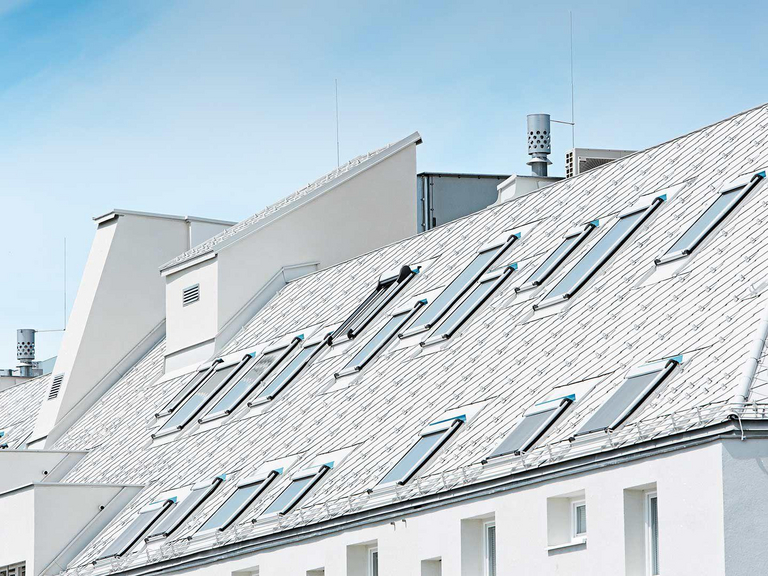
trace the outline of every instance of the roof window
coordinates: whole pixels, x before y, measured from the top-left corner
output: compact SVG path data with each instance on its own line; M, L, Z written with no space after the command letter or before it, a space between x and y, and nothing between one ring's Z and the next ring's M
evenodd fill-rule
M330 338L326 338L321 341L313 341L305 342L301 349L285 367L276 374L272 379L263 389L254 400L251 401L247 404L251 407L272 401L278 394L296 378L307 365L311 363L324 346L330 342Z
M509 248L517 240L522 236L519 232L507 231L493 241L481 247L473 260L438 296L419 317L416 322L400 336L405 337L431 329L475 283Z
M235 522L264 492L273 481L283 472L283 467L245 478L237 483L236 490L230 496L199 529L200 533L214 530L223 531Z
M489 459L505 455L525 453L536 444L559 418L565 413L575 400L575 395L568 396L544 401L537 404L526 412L522 419L511 432L488 457Z
M715 200L707 209L668 250L664 255L656 259L656 264L660 264L688 256L728 217L765 176L765 171L753 175L745 176L723 186L720 190Z
M418 268L412 268L408 266L402 266L401 268L385 272L381 275L374 290L332 334L332 341L346 337L351 339L357 336L401 291L405 286L418 272Z
M646 195L637 204L619 214L618 219L614 224L597 242L565 275L553 288L541 302L533 306L535 310L559 303L569 299L578 293L589 281L621 248L630 238L648 219L651 215L667 198L663 195Z
M267 508L262 515L266 516L275 514L282 515L286 514L296 506L299 502L322 478L333 466L333 462L330 462L302 470L294 474L289 485Z
M513 263L488 273L479 278L475 286L467 296L436 329L421 345L424 346L449 339L491 298L496 291L512 274L517 268L517 264Z
M146 538L147 541L157 540L166 538L187 520L200 506L206 498L211 495L226 477L222 475L215 478L211 481L209 480L201 482L192 486L188 494L174 506L170 512L164 515L161 521L157 523Z
M580 428L577 434L585 434L597 431L613 431L628 419L674 370L682 361L682 356L678 356L643 365L630 371L621 385Z
M575 251L583 242L592 231L597 228L599 223L595 220L586 224L586 225L574 228L568 231L560 244L539 266L530 276L523 285L515 289L518 292L538 287L544 283Z
M423 299L418 299L412 307L402 308L394 312L388 321L357 353L347 364L342 370L333 375L337 378L359 372L382 350L386 347L402 328L421 308L427 301Z
M211 365L197 371L187 382L182 388L166 405L160 412L155 415L157 417L167 416L177 409L180 405L188 399L211 372L215 369L215 365Z
M160 501L154 502L142 509L136 519L101 553L97 559L103 559L121 556L136 544L152 525L171 510L177 501L174 497Z

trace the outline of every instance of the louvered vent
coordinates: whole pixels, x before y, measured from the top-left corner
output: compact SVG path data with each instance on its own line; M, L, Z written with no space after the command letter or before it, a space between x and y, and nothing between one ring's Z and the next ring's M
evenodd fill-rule
M195 302L200 299L200 288L198 283L194 285L186 288L184 288L182 297L183 301L183 306L186 306Z
M53 400L58 396L64 376L63 372L54 376L50 391L49 393L48 400Z

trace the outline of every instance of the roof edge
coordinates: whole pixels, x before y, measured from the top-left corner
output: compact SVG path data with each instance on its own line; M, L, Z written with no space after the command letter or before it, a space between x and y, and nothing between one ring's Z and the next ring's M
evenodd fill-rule
M92 219L98 223L104 222L116 217L128 215L170 220L175 220L189 222L197 222L231 226L237 223L236 222L186 215L177 215L147 212L115 208L110 211L101 215L94 216Z

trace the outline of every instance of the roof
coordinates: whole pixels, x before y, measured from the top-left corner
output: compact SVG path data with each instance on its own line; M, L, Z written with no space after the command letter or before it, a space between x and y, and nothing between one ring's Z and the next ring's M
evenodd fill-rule
M14 449L32 433L38 413L48 387L50 374L46 374L15 385L0 392L0 429L4 434L0 441L0 445L7 444L9 448Z
M116 216L129 215L163 219L168 220L178 220L188 222L196 222L229 226L233 226L236 222L192 216L171 215L167 214L155 213L121 209L116 208L106 213L93 217L93 220L99 223L112 219Z
M202 256L217 251L266 225L291 210L332 189L356 175L368 169L412 144L419 144L422 138L417 131L406 138L355 158L328 173L320 178L246 219L187 251L162 266L161 271L175 267Z
M434 262L411 281L387 310L395 310L406 300L446 286L473 258L478 248L505 230L535 223L525 241L512 247L512 258L531 271L553 251L567 229L598 218L609 220L643 194L683 183L683 187L627 244L569 308L556 315L530 319L534 299L514 295L513 283L502 286L488 305L445 345L422 349L416 344L390 346L347 388L328 394L333 375L369 338L361 336L345 354L321 357L302 372L260 415L234 419L215 429L190 433L166 443L151 443L155 414L185 384L184 376L162 381L162 343L118 383L56 444L59 449L92 450L64 481L144 484L144 492L70 564L70 572L94 560L144 505L161 492L225 473L236 480L253 474L265 461L296 454L296 470L322 453L349 447L353 450L299 506L276 523L251 522L286 485L287 479L276 481L244 519L216 537L187 539L231 492L234 482L218 492L154 553L131 553L111 563L99 563L91 573L102 574L195 553L198 561L206 551L321 522L472 485L494 478L513 478L532 466L542 473L552 464L587 454L600 453L726 420L768 303L768 295L749 289L768 275L768 253L762 247L768 204L768 185L757 188L682 273L651 284L642 283L654 262L704 210L721 184L768 165L768 104L525 196L290 282L226 346L224 353L239 352L309 326L339 323L369 294L381 273L406 263ZM682 353L685 357L683 368L626 427L576 443L568 440L622 382L630 367ZM509 432L528 409L555 386L578 382L595 385L541 444L526 455L499 459L503 464L482 464L485 457ZM419 432L447 410L471 405L480 410L416 481L384 493L368 493L418 439ZM365 330L371 335L387 321L386 310ZM553 283L566 273L570 265L557 270Z

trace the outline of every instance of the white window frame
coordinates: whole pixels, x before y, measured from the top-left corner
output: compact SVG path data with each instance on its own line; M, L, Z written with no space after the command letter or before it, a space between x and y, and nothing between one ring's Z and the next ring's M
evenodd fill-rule
M490 573L490 552L489 543L490 541L488 535L489 529L493 527L495 529L496 525L495 520L483 522L483 576L496 576ZM496 541L495 551L498 551L498 532L495 535ZM494 560L496 561L496 565L498 568L498 556Z
M579 507L584 507L585 511L585 519L586 517L587 507L585 499L575 499L571 501L571 538L573 542L580 542L586 540L588 532L588 529L582 533L578 533L578 516L577 511Z
M379 573L378 556L378 546L372 546L367 549L367 570L368 576L374 576ZM376 569L374 572L374 554L376 558L375 565L376 563Z
M646 565L646 574L649 576L658 576L661 572L653 573L653 562L652 560L654 547L653 538L653 529L651 515L651 500L655 498L657 503L657 514L658 512L658 494L656 490L652 491L646 492L645 497L645 525L646 545L645 549ZM658 549L658 540L655 545Z

